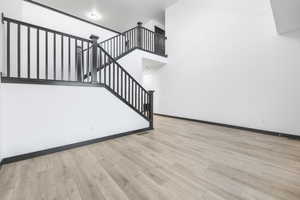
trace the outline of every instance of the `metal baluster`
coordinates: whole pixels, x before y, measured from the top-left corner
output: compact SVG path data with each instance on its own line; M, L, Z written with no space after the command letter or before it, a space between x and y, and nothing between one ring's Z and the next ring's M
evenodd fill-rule
M101 75L102 69L102 50L103 49L99 48L99 82L101 85L102 79Z
M132 79L131 93L131 104L133 107L134 99L134 80Z
M110 63L109 65L109 87L111 87L111 65ZM109 59L109 64L110 62L110 61Z
M121 97L123 97L123 69L121 69Z
M135 100L134 107L137 108L137 84L135 82Z
M78 79L78 57L77 59L78 55L77 40L77 39L74 40L75 46L75 66L76 64L75 69L75 77L76 81L80 81Z
M21 44L20 46L21 39L20 28L20 24L18 24L18 37L17 35L18 39L17 37L18 47L16 48L18 48L17 52L18 58L17 57L18 67L18 73L17 71L18 75L18 78L22 77L21 76L21 52L20 54L21 50Z
M36 49L37 57L37 62L36 66L37 70L36 68L37 72L36 70L37 78L38 80L39 78L39 73L40 75L39 70L40 72L39 65L39 58L40 60L39 55L40 57L39 52L39 45L40 47L39 43L40 39L39 38L39 29L37 29L37 34L36 32L37 36L37 51Z
M71 76L71 41L69 40L71 40L69 36L68 38L68 79L70 82Z
M30 42L31 44L30 39L30 28L28 25L27 30L27 76L29 79L31 75L30 72L31 74L30 69L30 55L31 57L30 52Z
M10 77L10 22L7 22L7 77Z
M117 64L117 92L119 95L119 66Z
M126 101L127 99L127 79L126 81L127 77L127 75L128 74L124 73L124 82L125 80L124 85L124 95Z
M63 35L61 35L61 80L65 79L64 78L64 43L63 38L64 40Z
M84 73L82 63L83 65L82 58L83 51L81 46L77 46L76 44L76 56L75 54L76 62L76 73L77 81L80 82L84 82L84 78L83 75ZM76 39L76 43L77 45L77 41Z
M111 63L114 65L112 65L113 67L113 80L112 78L113 84L113 89L115 92L115 63Z
M145 107L146 103L146 92L144 90L143 94L144 94L143 106L144 112L145 117L146 115L146 111Z
M97 82L97 58L98 52L97 54L98 48L98 42L97 42L99 38L98 36L92 35L91 34L90 38L92 41L92 60L91 79L92 82L95 83Z
M106 53L105 55L104 53L104 84L107 85L106 82L107 84L106 79L106 69L107 67L105 65L107 57Z
M54 69L53 74L54 72L53 77L54 75L54 80L56 80L56 35L54 32L54 37L53 42L54 44L53 47L54 45L53 52L54 50L54 54L53 63L54 61L53 65Z
M153 129L153 97L154 91L149 91L149 113L150 127L151 128Z
M45 40L45 69L46 67L45 72L45 77L47 81L48 79L48 31L46 31L45 35L46 33Z
M87 71L87 78L88 76L87 81L88 83L90 79L90 64L89 60L90 56L90 47L88 42L87 47L87 59L86 57L87 61L87 67L86 65Z
M130 77L128 74L128 85L126 86L128 86L127 90L127 94L128 98L127 97L127 102L130 103Z
M81 59L82 65L81 66L81 70L84 75L85 71L84 73L85 70L85 65L84 54L84 50L83 52L84 48L83 50L84 46L84 43L81 39L81 50L82 54L81 52L81 57L82 61ZM86 81L84 80L89 78L89 74L85 74L88 76L86 77L84 77L82 81L82 82Z

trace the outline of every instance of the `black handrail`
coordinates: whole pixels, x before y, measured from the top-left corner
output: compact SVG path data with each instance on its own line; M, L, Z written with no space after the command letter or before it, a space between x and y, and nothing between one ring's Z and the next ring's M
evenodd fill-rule
M56 33L58 35L62 35L68 37L69 37L80 40L87 42L91 42L91 40L80 37L70 34L65 33L52 29L51 29L44 27L32 24L22 21L10 18L3 16L2 17L2 23L5 22L11 22L16 24L20 24L21 25L26 26L37 29L42 30L47 32Z

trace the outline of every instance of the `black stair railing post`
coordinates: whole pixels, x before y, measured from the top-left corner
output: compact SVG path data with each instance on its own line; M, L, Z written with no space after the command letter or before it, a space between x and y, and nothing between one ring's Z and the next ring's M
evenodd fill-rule
M92 59L91 80L92 83L96 83L97 81L97 58L98 52L97 54L98 48L98 41L99 37L95 35L91 35L90 38L92 41L92 57L91 61Z
M142 49L143 44L142 43L142 22L138 22L137 25L138 25L137 28L137 47Z
M77 46L76 49L76 77L77 81L82 82L83 80L83 71L82 66L83 68L82 57L82 48L81 46Z
M149 92L148 90L149 96L149 114L150 128L152 129L154 128L153 123L153 118L154 114L153 110L154 106L154 90L150 90Z

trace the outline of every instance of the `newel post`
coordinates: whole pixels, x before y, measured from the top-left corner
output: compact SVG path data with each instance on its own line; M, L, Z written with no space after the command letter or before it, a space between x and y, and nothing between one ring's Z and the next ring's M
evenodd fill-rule
M76 46L76 64L75 62L76 68L76 80L80 82L83 82L83 68L82 70L83 65L82 60L83 62L82 57L83 57L82 54L83 54L82 47L80 46Z
M142 22L138 22L137 25L137 46L138 48L142 48Z
M97 54L98 46L98 41L99 37L95 35L91 35L90 38L92 41L92 57L91 61L92 59L91 70L91 81L92 83L96 83L97 81L97 58L98 52Z
M154 114L153 110L154 106L154 90L147 91L149 92L149 112L150 128L152 129L154 128L153 123L153 118Z

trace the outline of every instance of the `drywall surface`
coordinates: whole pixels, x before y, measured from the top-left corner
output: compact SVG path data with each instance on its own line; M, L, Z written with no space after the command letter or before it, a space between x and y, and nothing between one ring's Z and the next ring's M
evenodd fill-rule
M280 34L282 34L300 29L300 11L299 13L300 7L300 1L298 0L271 0L272 9L273 9L274 18L276 23L277 29Z
M2 137L3 153L3 157L8 157L17 155L51 148L92 139L99 138L120 133L149 127L149 123L138 114L104 88L96 87L95 88L87 87L56 86L42 85L10 84L2 84L0 89L1 91L1 108L0 117Z
M142 83L143 78L143 74L145 63L147 63L147 65L152 65L148 63L159 63L162 65L167 63L168 59L165 57L160 56L150 53L137 49L118 60L118 63L123 67L140 83Z
M0 13L8 14L9 15L19 17L21 12L21 0L1 0L0 3ZM5 49L5 28L3 24L1 22L0 24L0 73L2 72L3 68L5 65L5 59L4 59L6 54ZM3 147L3 141L2 137L3 133L0 127L0 161L4 158ZM1 85L1 81L0 83L0 108L2 103L1 97L2 95ZM2 126L2 122L0 119L0 126L1 128Z
M142 83L146 90L153 90L154 92L154 98L153 103L154 101L154 108L153 106L154 112L154 113L158 113L159 111L159 105L160 87L160 78L159 80L158 75L160 68L161 67L155 67L151 68L144 66L143 74Z
M116 33L81 21L56 12L33 4L28 2L22 1L22 20L30 23L38 25L56 30L67 33L82 37L88 39L91 34L98 35L101 41L107 39L116 35Z
M299 77L300 71L300 32L283 36L277 34L273 18L270 0L242 0L238 1L232 0L223 1L215 0L182 0L166 10L166 30L168 37L167 44L168 64L160 68L156 75L159 85L158 108L159 113L234 125L300 135L300 81Z

